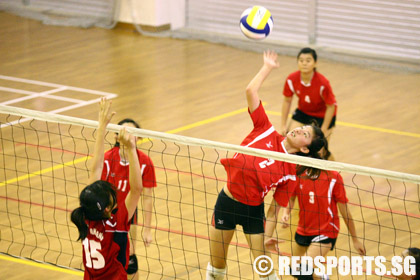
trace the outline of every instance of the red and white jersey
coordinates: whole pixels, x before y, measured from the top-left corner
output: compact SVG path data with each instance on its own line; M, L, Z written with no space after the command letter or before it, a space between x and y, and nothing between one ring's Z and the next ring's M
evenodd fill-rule
M292 97L295 93L298 97L298 109L304 113L313 117L324 118L326 109L326 104L335 105L336 107L334 115L336 115L337 109L336 100L329 82L323 75L315 71L310 84L304 84L301 80L300 71L296 71L288 76L285 83L283 93L287 97Z
M118 206L118 211L107 220L95 221L85 221L88 226L88 235L83 241L83 259L85 270L84 279L107 280L109 279L126 280L127 276L126 269L128 265L129 249L128 233L130 226L128 219L128 213L125 204L120 205L122 206ZM126 262L125 267L123 265L117 258L120 252L121 245L116 243L114 240L114 236L116 232L126 235L125 258Z
M292 193L286 189L290 186L294 187L294 184L289 185L290 181L296 180L294 164L283 162L265 158L241 154L235 154L233 158L227 158L220 160L227 173L227 185L230 192L238 201L244 204L255 206L260 205L269 191L273 188L285 190L282 194ZM261 103L253 113L250 113L254 126L252 132L245 138L241 144L243 146L285 153L287 153L282 142L285 138L278 133L271 124ZM283 206L287 206L289 197L284 197Z
M300 210L299 211L299 222L297 230L298 234L306 236L317 235L322 235L327 236L330 238L336 238L339 232L340 226L337 206L337 202L344 203L348 203L342 177L337 171L323 171L318 179L314 180L298 178L295 190L295 194L298 198Z
M104 158L104 164L102 173L101 180L107 181L114 185L117 189L117 199L118 203L123 202L124 204L125 199L128 194L130 190L129 177L129 163L121 160L119 152L120 147L115 147L105 153ZM156 187L156 182L155 171L153 163L151 159L144 153L137 149L138 156L141 170L143 187L148 188Z

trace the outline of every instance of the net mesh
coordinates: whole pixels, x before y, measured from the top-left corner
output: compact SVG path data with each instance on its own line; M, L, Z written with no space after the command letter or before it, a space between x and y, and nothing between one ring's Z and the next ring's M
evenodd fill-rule
M136 249L141 279L205 279L206 267L209 260L209 228L214 205L218 194L226 182L226 173L220 162L221 158L231 157L236 152L247 153L263 157L289 161L326 169L339 171L343 177L349 203L360 239L365 245L368 255L389 257L400 254L403 249L416 246L420 237L419 176L332 162L325 162L215 142L139 129L128 129L134 134L143 138L137 147L152 159L156 171L157 187L153 189L152 243L148 248L143 245L141 234L144 229L141 207L137 226ZM76 227L70 222L70 212L78 206L78 196L88 178L88 163L96 136L96 122L0 105L0 200L0 211L3 217L0 221L0 253L79 270L83 269L81 243L76 241L78 234ZM252 257L241 227L238 227L229 250L227 265L227 279L258 279L252 268ZM291 214L291 228L285 229L277 228L275 235L286 242L280 244L280 250L286 255L290 255L298 218L298 208L296 205ZM343 221L335 249L329 254L337 256L357 255ZM109 124L106 139L106 150L114 145L114 132L118 131L118 126ZM272 193L264 201L270 204ZM341 275L338 279L347 279Z

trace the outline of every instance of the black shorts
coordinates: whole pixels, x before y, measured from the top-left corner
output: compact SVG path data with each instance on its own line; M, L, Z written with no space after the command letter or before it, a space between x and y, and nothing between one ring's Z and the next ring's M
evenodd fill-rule
M264 203L257 206L252 206L244 204L234 200L227 196L223 190L219 194L216 203L212 219L212 224L216 229L225 230L234 230L238 224L242 226L245 234L257 234L264 233L265 224Z
M330 238L326 236L322 235L305 236L301 235L296 232L295 235L295 240L298 245L302 246L307 247L312 243L318 243L327 244L331 243L331 250L333 250L337 239L335 238Z
M303 124L310 125L314 123L318 125L320 127L322 126L324 119L308 115L298 109L297 108L293 114L292 119L299 122ZM335 126L336 118L336 116L335 115L331 121L329 128L330 129Z

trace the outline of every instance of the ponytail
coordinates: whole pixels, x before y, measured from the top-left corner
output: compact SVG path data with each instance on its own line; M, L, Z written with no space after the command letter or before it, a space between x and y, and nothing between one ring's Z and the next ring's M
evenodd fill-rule
M84 188L80 194L79 198L81 206L73 210L71 214L71 220L77 227L79 231L79 236L78 240L82 240L87 237L88 233L88 226L85 221L99 221L107 218L104 214L106 207L111 206L111 201L110 197L112 197L112 201L114 205L117 203L117 199L116 192L112 184L106 181L98 180Z
M83 240L87 237L88 231L88 227L85 221L85 213L82 207L77 207L79 208L74 209L71 214L71 221L75 224L78 229L79 233L79 236L77 240Z
M314 133L313 139L310 145L307 147L309 151L308 153L297 152L296 154L301 156L305 156L317 159L328 159L331 153L328 149L328 142L324 135L323 131L319 127L315 125L311 125L313 129ZM303 174L311 179L317 179L322 171L316 168L299 165L297 165L296 170L296 174L299 176ZM321 156L320 152L323 148L322 154Z

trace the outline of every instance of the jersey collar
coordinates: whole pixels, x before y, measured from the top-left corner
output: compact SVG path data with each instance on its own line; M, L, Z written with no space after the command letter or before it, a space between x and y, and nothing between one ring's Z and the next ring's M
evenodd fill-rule
M284 145L284 141L286 141L286 138L284 138L282 142L281 140L281 145L285 154L289 154L286 149Z

